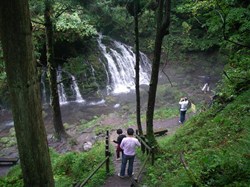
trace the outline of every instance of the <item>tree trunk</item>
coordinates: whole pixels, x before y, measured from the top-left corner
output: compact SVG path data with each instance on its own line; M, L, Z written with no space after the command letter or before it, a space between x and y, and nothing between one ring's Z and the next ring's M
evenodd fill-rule
M53 123L55 131L56 139L57 137L60 141L61 138L67 138L66 133L62 122L60 106L58 91L57 84L57 66L54 59L54 51L53 44L54 46L53 37L53 24L51 19L52 5L52 1L50 0L45 0L45 9L44 16L45 20L46 38L46 43L47 61L49 69L49 78L50 86L51 100L51 104L53 116Z
M157 30L155 42L154 56L153 61L152 67L152 71L150 83L149 92L147 111L146 119L147 133L147 137L149 140L151 145L156 144L156 141L154 136L153 127L153 123L154 111L156 95L158 80L159 71L161 56L161 48L163 39L166 34L168 34L168 31L170 23L170 10L171 0L159 0L158 2L157 23Z
M136 59L136 63L135 67L136 79L135 83L136 89L136 95L137 113L137 125L140 136L141 135L143 134L141 122L141 113L140 108L141 110L140 97L140 78L139 74L140 68L139 69L140 61L139 43L138 25L138 12L139 0L135 0L134 5L134 14L135 28L134 26L135 32L135 43L136 53L135 51Z
M42 116L42 110L40 96L40 82L35 67L36 63L35 62L32 41L32 28L30 18L29 8L27 0L0 1L0 31L3 50L8 83L11 95L12 109L15 129L19 154L23 176L24 186L29 187L53 187L54 183L46 134Z

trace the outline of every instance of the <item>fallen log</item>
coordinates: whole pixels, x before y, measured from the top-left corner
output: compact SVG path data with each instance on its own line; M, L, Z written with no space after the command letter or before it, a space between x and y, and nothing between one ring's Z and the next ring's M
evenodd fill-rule
M168 131L166 128L165 130L155 131L154 134L156 136L161 136L166 135L166 134ZM146 134L143 135L146 136Z

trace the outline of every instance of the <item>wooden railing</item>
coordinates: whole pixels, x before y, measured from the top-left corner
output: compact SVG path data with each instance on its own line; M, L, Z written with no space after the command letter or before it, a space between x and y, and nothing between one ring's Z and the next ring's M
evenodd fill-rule
M105 147L105 158L97 167L94 171L92 171L90 175L81 183L78 183L74 186L77 187L82 187L88 183L88 182L92 177L95 173L97 173L100 168L106 163L106 173L109 174L110 172L110 159L111 155L109 143L109 131L106 132Z
M153 146L151 147L149 146L145 137L146 136L139 136L137 131L136 135L136 138L140 141L141 145L141 149L144 155L145 152L147 155L139 171L135 176L131 178L132 183L131 186L135 187L139 186L139 179L146 165L146 164L150 158L151 156L151 164L154 165L155 155L155 150Z
M151 157L151 164L154 165L155 155L155 149L152 145L152 147L149 146L147 142L148 142L144 135L140 136L139 137L138 132L137 130L135 137L140 141L141 145L141 149L143 154L145 154L146 152L147 155L139 171L135 176L131 178L131 182L132 182L131 186L136 187L140 186L139 185L139 179L142 173L145 168L146 164ZM111 155L109 143L109 131L106 132L105 149L105 158L97 167L94 171L92 171L90 175L81 183L77 183L74 187L82 187L87 184L87 183L98 170L106 163L106 173L109 174L110 172L110 159ZM166 130L162 130L164 131L155 132L155 135L162 135L166 133L168 131Z

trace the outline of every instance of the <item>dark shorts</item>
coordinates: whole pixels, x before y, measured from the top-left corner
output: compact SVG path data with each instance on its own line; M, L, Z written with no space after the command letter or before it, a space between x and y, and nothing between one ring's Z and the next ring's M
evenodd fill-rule
M117 144L117 149L116 150L120 152L122 152L123 151L120 146L120 144Z

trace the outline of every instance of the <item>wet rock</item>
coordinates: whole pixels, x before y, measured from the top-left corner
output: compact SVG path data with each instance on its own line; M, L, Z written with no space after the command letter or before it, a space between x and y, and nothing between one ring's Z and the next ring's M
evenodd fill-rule
M92 147L93 146L91 142L87 141L89 142L85 142L83 146L83 150L85 151L89 151Z

